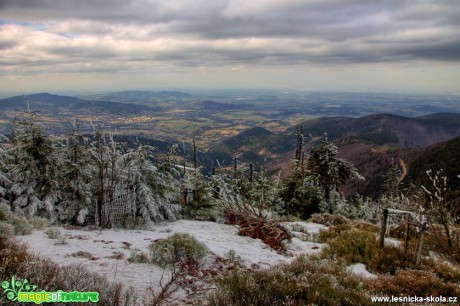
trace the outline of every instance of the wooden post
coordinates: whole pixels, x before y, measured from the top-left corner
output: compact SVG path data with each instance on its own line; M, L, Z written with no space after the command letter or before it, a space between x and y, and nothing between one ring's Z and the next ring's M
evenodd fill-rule
M188 188L185 188L184 193L184 199L185 197L184 206L187 207L188 205Z
M382 248L384 247L384 243L386 228L388 217L388 209L384 209L383 212L381 219L380 239L380 248Z
M405 237L404 250L404 254L407 255L408 248L409 234L409 225L410 227L409 220L409 215L406 215L405 218L405 223L406 221L405 228Z
M422 216L421 230L420 235L417 253L416 262L417 267L420 263L423 248L424 238L424 234L427 228L427 222L425 216Z

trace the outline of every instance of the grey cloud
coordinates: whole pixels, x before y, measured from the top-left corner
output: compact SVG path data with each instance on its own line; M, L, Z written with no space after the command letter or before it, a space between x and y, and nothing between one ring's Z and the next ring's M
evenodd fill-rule
M88 47L76 46L50 46L43 49L52 54L58 55L62 55L66 57L80 58L89 59L105 59L115 57L117 56L117 53L110 49L101 47L99 48Z
M49 46L45 50L51 54L65 55L69 58L101 59L106 58L131 61L165 61L188 67L206 65L213 66L233 64L292 65L311 62L348 63L424 60L460 61L460 35L450 33L460 33L460 2L456 0L439 1L393 0L334 0L294 1L272 9L266 7L264 2L258 2L262 8L243 7L233 0L195 1L183 1L183 6L175 6L173 1L154 1L140 0L136 1L114 0L110 1L88 0L41 0L0 0L0 9L8 19L25 21L82 20L99 24L75 25L68 30L82 35L87 34L116 37L120 34L113 29L125 25L159 25L144 40L154 39L158 37L174 38L181 41L203 40L203 46L183 47L165 52L158 51L150 55L136 54L129 58L118 54L108 48L60 46ZM274 40L273 49L259 48L246 48L242 42L239 50L223 47L218 49L206 45L221 39L244 39L265 38ZM413 36L411 32L433 28L449 32L438 37L427 37ZM312 41L319 41L322 52L313 52L308 47ZM276 39L293 39L296 43L292 45L284 45ZM0 42L0 49L13 47L7 43ZM407 36L396 36L402 32L407 32ZM128 35L123 38L135 40Z
M13 40L3 40L5 41L0 41L0 50L6 49L10 49L16 46L17 44L17 42Z

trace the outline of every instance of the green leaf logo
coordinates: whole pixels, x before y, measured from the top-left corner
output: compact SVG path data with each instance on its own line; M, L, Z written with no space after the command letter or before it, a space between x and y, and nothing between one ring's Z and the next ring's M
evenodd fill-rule
M12 275L11 281L3 281L2 283L2 287L8 299L12 301L17 301L18 297L21 292L30 292L34 291L37 287L36 285L33 285L29 283L27 279L25 279L22 281L18 280L13 276Z

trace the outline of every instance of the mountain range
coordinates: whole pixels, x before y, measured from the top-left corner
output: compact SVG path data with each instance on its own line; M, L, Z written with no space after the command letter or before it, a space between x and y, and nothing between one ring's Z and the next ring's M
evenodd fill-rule
M197 139L206 140L210 145L199 151L199 162L208 171L217 160L223 166L230 165L236 155L240 163L252 163L257 167L263 166L274 173L281 171L282 176L289 175L295 150L297 126L293 121L303 125L304 149L306 153L321 141L324 134L339 147L339 156L353 163L366 178L366 182L351 183L344 190L348 195L359 189L364 195L372 196L380 192L384 174L391 162L403 160L409 168L408 179L420 184L425 183L417 179L425 177L424 170L444 168L454 185L457 181L459 158L460 113L437 113L414 117L408 117L392 114L375 114L357 117L344 116L310 117L294 109L286 109L280 112L271 110L268 104L242 103L240 99L230 101L223 99L218 101L206 99L175 91L129 91L88 96L81 98L42 93L26 96L17 96L0 100L0 117L4 134L6 124L18 116L18 110L39 111L41 121L54 133L67 134L71 128L70 123L75 116L88 123L94 121L108 124L130 142L134 142L137 137L158 147L157 153L161 155L167 151L168 146L178 142L185 151L179 154L191 156L190 145L182 145L183 141L190 143L193 130L197 127ZM213 131L217 131L214 138L208 139ZM84 132L92 132L89 127Z
M319 118L303 122L304 130L304 149L306 153L323 139L323 134L327 133L327 138L338 146L339 156L351 162L366 179L365 181L351 181L342 190L346 196L351 196L357 192L365 196L376 197L381 194L385 176L391 164L402 162L409 171L404 183L406 187L410 184L427 184L425 170L431 170L444 169L453 189L460 190L460 152L460 114L450 113L439 113L416 118L410 118L384 114L372 115L359 118L339 117L329 117ZM219 160L221 164L229 164L236 155L241 163L253 163L258 167L262 166L284 177L290 174L296 143L296 127L294 126L281 133L276 134L260 127L251 128L237 135L224 140L209 149L207 153L207 158Z
M317 144L325 132L329 140L341 143L358 143L380 145L390 145L400 148L422 148L440 142L446 141L460 135L460 114L454 113L440 113L414 118L385 114L370 115L358 118L344 117L321 117L302 122L305 146L307 150ZM296 126L292 126L282 133L275 134L261 127L256 127L246 130L239 134L224 140L209 149L208 154L214 158L232 160L233 156L237 155L244 159L250 160L255 157L259 160L272 158L281 154L284 156L295 149L296 137Z

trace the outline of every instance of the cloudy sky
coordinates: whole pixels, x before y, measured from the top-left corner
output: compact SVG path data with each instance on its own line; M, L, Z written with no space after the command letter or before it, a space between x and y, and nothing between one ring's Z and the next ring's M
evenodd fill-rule
M38 91L149 89L172 88L267 88L338 91L460 92L460 0L114 0L0 0L0 92L11 91L25 92Z

